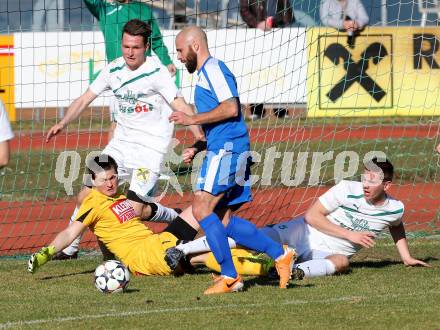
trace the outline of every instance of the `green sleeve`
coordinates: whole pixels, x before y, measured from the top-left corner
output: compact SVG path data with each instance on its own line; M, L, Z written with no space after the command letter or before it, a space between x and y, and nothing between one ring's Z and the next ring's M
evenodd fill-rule
M100 19L99 15L100 11L99 9L102 4L103 4L103 0L83 0L88 9L92 14L93 16L99 20Z
M167 48L163 42L163 38L160 31L159 27L155 18L152 13L150 23L152 30L151 43L151 47L162 63L166 66L172 63L172 61L168 53L168 49Z

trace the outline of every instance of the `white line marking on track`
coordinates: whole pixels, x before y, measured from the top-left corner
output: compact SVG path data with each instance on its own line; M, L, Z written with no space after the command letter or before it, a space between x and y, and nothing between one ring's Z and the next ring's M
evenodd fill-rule
M230 304L226 305L204 306L185 307L144 310L115 313L92 314L79 316L75 316L47 319L40 319L24 321L19 321L0 323L0 329L5 329L14 327L40 324L47 323L60 323L72 321L78 321L111 317L121 317L165 313L172 312L176 313L181 312L205 311L222 308L226 309L237 308L262 307L265 306L273 305L273 303L252 303L250 304ZM366 296L346 296L322 300L291 300L280 302L280 305L295 305L318 304L324 304L342 302L354 300L367 300L377 298L393 299L420 295L425 297L430 294L433 295L440 294L440 291L429 291L423 292L401 294L389 294Z

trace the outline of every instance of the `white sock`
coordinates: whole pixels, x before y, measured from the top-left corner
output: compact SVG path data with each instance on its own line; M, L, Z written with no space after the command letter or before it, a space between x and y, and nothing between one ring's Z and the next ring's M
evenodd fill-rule
M211 250L207 241L206 236L202 237L190 242L177 245L176 248L182 251L185 255L192 254L207 252L210 252ZM235 248L236 246L236 242L232 239L228 237L228 241L230 249L231 248Z
M80 242L82 237L82 234L81 234L76 238L75 238L73 242L67 247L63 250L64 253L71 256L72 255L76 252L78 251ZM69 225L70 225L75 221L79 208L77 207L75 207L74 211L70 219Z
M174 209L166 207L158 203L154 203L157 207L157 209L156 214L148 221L156 222L160 222L171 223L178 215L178 214Z
M318 259L314 260L311 260L297 264L294 266L303 270L305 274L305 277L314 277L331 275L335 273L336 271L335 265L329 260L327 259Z

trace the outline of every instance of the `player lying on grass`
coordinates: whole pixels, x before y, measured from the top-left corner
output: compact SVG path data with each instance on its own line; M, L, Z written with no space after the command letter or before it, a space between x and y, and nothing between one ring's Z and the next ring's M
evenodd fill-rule
M179 240L193 240L198 231L182 220L180 221L174 220L161 234L154 234L144 224L136 214L131 204L124 194L118 193L118 184L117 165L114 159L107 155L102 154L95 157L87 167L87 171L91 175L93 187L91 191L79 208L78 215L73 223L57 235L50 244L31 256L28 262L28 271L34 273L43 265L53 258L56 253L66 247L82 232L89 227L106 249L124 263L132 273L139 275L170 275L179 267L179 260L175 258L170 248L175 246Z
M322 195L309 209L305 215L286 222L268 226L260 229L274 240L295 248L298 255L298 262L294 266L292 273L293 278L331 275L348 270L350 258L361 248L369 248L374 246L376 235L382 231L388 228L403 262L407 266L419 266L431 267L427 263L413 258L410 254L402 220L404 209L403 203L389 196L387 192L390 188L394 172L393 165L387 160L382 162L375 158L367 164L361 182L343 180ZM244 275L265 275L269 269L267 261L255 257L248 251L241 249L233 249L233 258L238 272ZM176 248L187 254L200 253L206 251L209 246L204 237L186 244L180 244ZM211 254L206 254L192 259L192 263L202 262L214 270L219 270ZM230 239L230 247L235 248L235 242Z
M154 234L141 220L136 214L132 205L125 195L118 193L118 174L116 161L109 156L102 154L100 156L96 156L88 166L87 172L91 174L93 187L80 206L77 217L73 223L58 234L50 244L31 256L28 263L29 272L34 273L40 267L53 258L54 254L65 248L82 232L89 227L101 243L122 262L126 265L132 273L142 275L168 275L172 273L178 264L171 267L167 264L166 251L169 247L175 246L178 240L192 240L198 232L184 221L173 221L161 234Z

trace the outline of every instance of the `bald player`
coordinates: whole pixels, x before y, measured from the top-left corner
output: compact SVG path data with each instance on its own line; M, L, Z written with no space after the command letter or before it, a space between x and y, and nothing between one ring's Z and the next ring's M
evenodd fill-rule
M257 229L255 224L231 214L245 203L252 200L249 180L250 170L250 143L246 125L240 110L240 102L235 77L223 62L211 56L208 48L207 35L198 27L193 26L184 29L176 36L176 47L178 59L185 65L189 73L193 73L197 70L197 81L194 98L197 114L189 115L179 111L173 112L170 117L170 121L184 125L201 125L206 137L206 141L197 141L194 145L183 152L184 163L190 163L196 154L205 149L207 150L197 181L197 186L192 205L181 214L182 218L195 218L204 231L215 258L221 267L221 276L216 279L213 285L203 293L207 294L225 293L240 291L243 287L242 279L237 273L233 263L227 237L231 237L239 244L260 252L264 252L274 259L280 279L280 287L285 289L290 278L290 270L295 254L291 248L284 250L281 244L276 242Z

